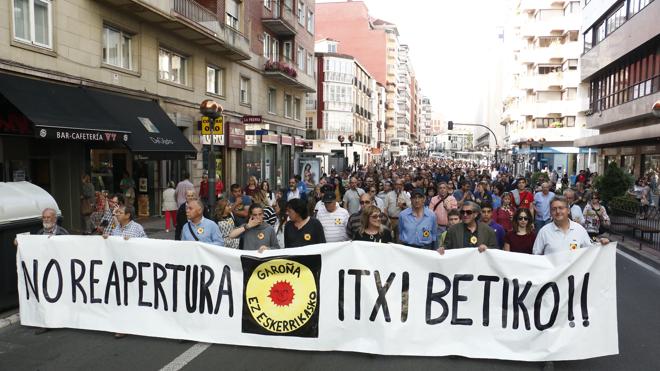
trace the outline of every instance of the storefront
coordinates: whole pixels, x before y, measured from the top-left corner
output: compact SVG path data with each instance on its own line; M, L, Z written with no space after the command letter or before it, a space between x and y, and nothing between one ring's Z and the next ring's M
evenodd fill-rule
M96 89L7 74L0 74L0 181L30 181L49 192L56 200L62 211L64 226L74 232L80 231L80 199L82 174L90 174L96 191L120 192L120 183L125 173L134 184L135 204L139 216L160 214L160 175L169 171L173 162L195 157L195 149L154 100L125 95Z

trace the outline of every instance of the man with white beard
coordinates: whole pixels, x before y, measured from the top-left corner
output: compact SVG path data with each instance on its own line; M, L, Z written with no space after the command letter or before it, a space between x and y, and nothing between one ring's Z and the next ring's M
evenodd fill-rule
M40 235L51 235L49 236L58 235L68 235L69 233L67 230L57 224L57 218L56 211L51 208L47 208L42 211L42 228L35 234Z

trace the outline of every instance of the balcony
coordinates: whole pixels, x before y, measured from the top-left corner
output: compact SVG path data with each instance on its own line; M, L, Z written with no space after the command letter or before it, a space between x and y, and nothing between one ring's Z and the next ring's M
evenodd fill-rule
M561 43L555 43L547 47L541 47L522 49L519 54L519 61L522 63L530 64L549 63L553 60L563 60L566 50Z
M520 111L522 116L543 117L547 117L554 114L562 116L576 116L579 111L580 103L578 100L556 100L558 101L534 102L528 102L525 104L521 105Z
M530 90L537 91L543 91L548 90L552 88L558 88L562 86L563 80L561 72L555 72L546 74L524 75L520 77L519 84L520 89Z
M578 127L566 127L564 128L539 128L520 130L510 133L510 143L515 144L526 143L529 138L537 140L540 138L544 138L546 147L550 143L556 143L560 142L571 143L576 139L586 137L592 135L594 131Z
M295 17L291 8L278 1L274 1L272 4L272 11L269 15L267 10L263 10L267 12L262 19L262 25L276 36L283 37L291 37L295 36L297 32L295 27L296 21Z
M308 93L312 93L316 92L316 81L314 77L308 75L304 72L299 70L294 66L283 62L273 62L262 57L260 57L263 68L263 76L286 86Z
M523 23L521 27L521 36L526 37L558 36L563 34L568 31L576 31L581 29L581 18L576 14L571 14L563 17L563 10L556 9L556 11L561 12L562 16L558 16L548 19L542 20L530 19Z

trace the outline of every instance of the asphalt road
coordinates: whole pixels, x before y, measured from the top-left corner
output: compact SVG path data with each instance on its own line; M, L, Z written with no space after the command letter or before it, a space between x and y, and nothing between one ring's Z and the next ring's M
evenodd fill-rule
M173 370L343 370L404 370L408 369L495 370L657 370L660 351L660 272L646 269L617 253L618 320L620 355L579 361L544 363L533 363L472 359L457 357L393 357L341 352L311 352L219 345L208 345L189 342L181 343L175 340L130 336L116 341L110 333L62 329L55 330L39 335L34 335L34 329L17 325L0 329L0 370L95 370L159 370L166 366Z

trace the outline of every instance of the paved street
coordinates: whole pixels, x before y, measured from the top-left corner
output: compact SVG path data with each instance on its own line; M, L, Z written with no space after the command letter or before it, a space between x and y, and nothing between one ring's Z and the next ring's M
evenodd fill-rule
M314 370L361 369L365 370L440 369L467 370L483 369L494 370L536 370L553 367L558 370L657 370L657 356L660 352L658 337L660 330L660 296L660 271L652 267L645 268L618 253L617 258L617 277L620 355L581 361L547 363L529 363L458 358L390 357L353 353L331 352L310 352L217 345L208 346L189 342L181 343L174 340L129 336L118 341L109 333L73 330L55 330L36 336L33 329L16 325L12 325L0 330L0 370L157 370L169 365L171 369L198 370L225 369L232 370L255 369L282 370Z

